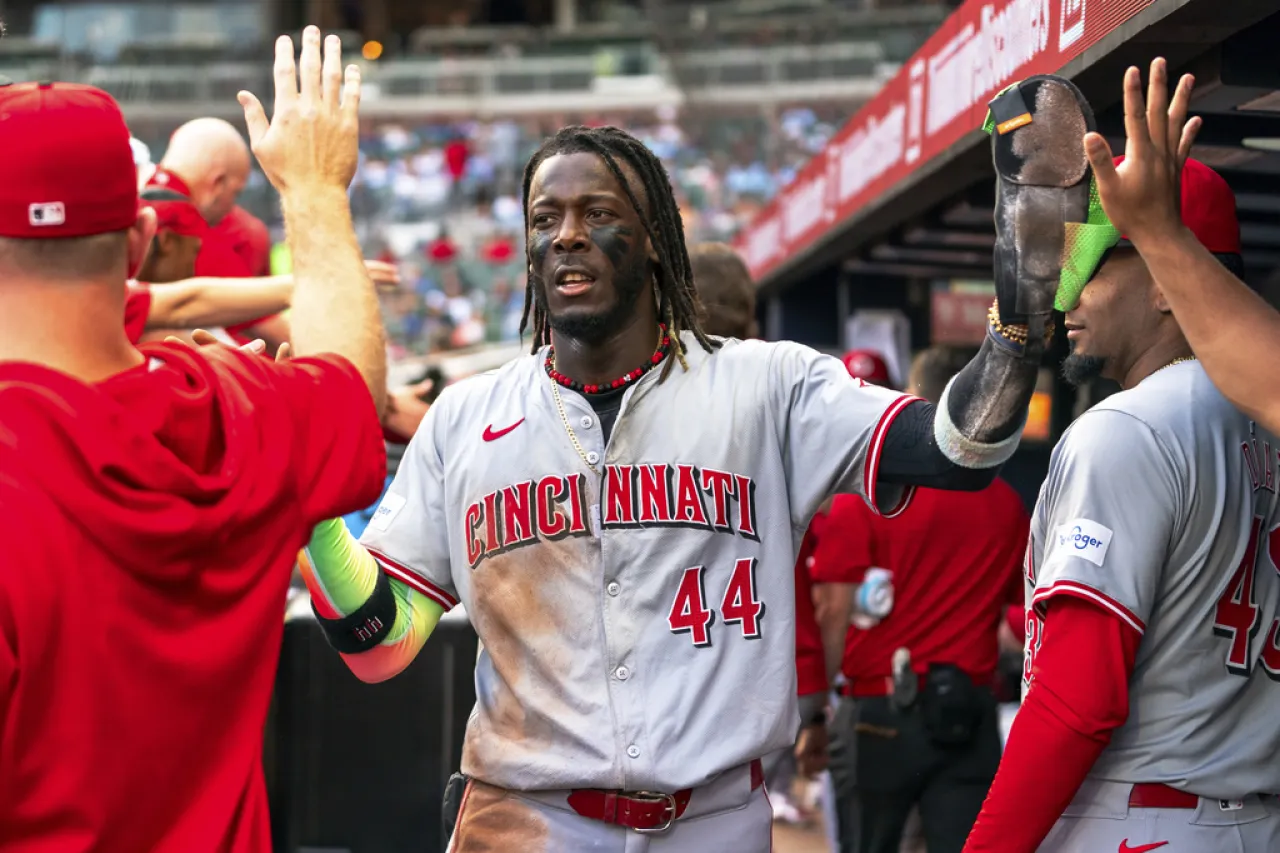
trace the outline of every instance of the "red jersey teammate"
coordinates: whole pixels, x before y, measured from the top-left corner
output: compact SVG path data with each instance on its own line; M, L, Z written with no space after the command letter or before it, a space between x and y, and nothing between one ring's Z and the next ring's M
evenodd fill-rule
M269 851L269 826L261 766L262 737L282 631L282 606L296 551L318 520L366 505L380 492L385 467L375 402L385 394L385 352L377 302L361 261L344 194L356 164L359 73L349 68L343 88L338 40L327 43L322 85L319 33L308 27L301 60L302 93L297 95L292 42L277 43L275 121L269 126L256 99L242 94L259 159L287 200L297 272L297 349L306 356L282 365L228 348L194 349L180 344L130 345L120 321L127 273L140 262L154 230L154 212L140 208L128 133L116 102L99 89L71 84L22 84L0 88L0 342L0 529L5 551L0 563L0 852Z
M837 793L842 850L866 853L897 853L912 809L917 806L929 853L960 851L997 769L1001 749L994 695L990 690L998 659L997 632L1007 603L1021 598L1020 562L1029 521L1022 499L999 478L979 493L919 489L910 507L896 518L875 518L860 500L837 495L819 538L813 569L830 671L839 666L845 678L844 698L833 723L832 774ZM950 377L968 360L942 347L918 355L911 372L911 393L937 400ZM848 627L857 587L873 567L891 574L893 606L865 629ZM903 648L909 652L909 669L895 679L895 659Z

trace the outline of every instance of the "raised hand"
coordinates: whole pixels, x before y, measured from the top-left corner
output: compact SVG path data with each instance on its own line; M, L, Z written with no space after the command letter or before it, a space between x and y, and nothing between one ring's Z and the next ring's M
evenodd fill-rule
M358 110L362 78L358 67L350 64L343 73L340 40L335 34L325 38L322 61L320 29L308 25L303 34L300 60L295 64L292 38L282 35L275 44L274 77L275 99L270 121L258 97L244 90L237 97L244 110L252 149L270 181L282 195L294 190L317 188L339 188L345 191L355 174L358 158Z
M1184 75L1169 99L1167 63L1163 58L1156 58L1151 65L1145 106L1139 69L1131 66L1124 76L1124 102L1126 137L1125 160L1118 166L1114 166L1112 151L1104 138L1098 133L1085 134L1084 145L1096 178L1100 200L1110 221L1135 244L1169 235L1181 227L1179 177L1201 124L1200 117L1187 119L1189 100L1195 81L1191 75Z

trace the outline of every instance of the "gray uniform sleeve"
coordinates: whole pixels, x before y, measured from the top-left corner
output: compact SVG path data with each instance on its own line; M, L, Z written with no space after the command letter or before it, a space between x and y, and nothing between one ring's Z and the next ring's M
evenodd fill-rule
M1052 595L1069 594L1089 600L1112 612L1141 633L1151 613L1184 501L1174 459L1149 426L1128 414L1103 409L1086 413L1071 426L1054 453L1049 474L1036 510L1044 541L1035 566L1033 605L1040 606Z
M776 344L769 373L776 399L777 410L784 417L780 425L786 477L793 526L805 528L821 503L835 493L858 493L877 513L893 515L905 508L913 488L876 482L886 434L895 416L917 398L854 380L839 360L795 343Z
M395 477L359 540L389 576L426 595L448 611L457 604L457 592L451 576L448 519L445 508L445 478L439 439L443 417L442 397L429 411L407 449Z

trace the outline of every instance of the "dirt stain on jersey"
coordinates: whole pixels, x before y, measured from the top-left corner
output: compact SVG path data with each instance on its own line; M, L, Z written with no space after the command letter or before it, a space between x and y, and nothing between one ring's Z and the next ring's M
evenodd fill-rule
M549 828L544 817L535 810L531 804L502 789L474 780L466 797L450 853L549 853Z
M487 721L472 720L464 747L463 763L474 777L487 778L484 752L501 749L508 760L513 750L525 749L535 764L539 753L565 738L554 722L581 718L567 703L567 692L559 688L564 677L571 672L585 649L601 644L598 612L582 612L574 605L598 597L589 591L597 587L598 545L596 539L580 538L538 544L520 551L491 558L476 570L472 587L473 610L469 614L499 681L492 687ZM486 729L502 738L502 745L495 745Z

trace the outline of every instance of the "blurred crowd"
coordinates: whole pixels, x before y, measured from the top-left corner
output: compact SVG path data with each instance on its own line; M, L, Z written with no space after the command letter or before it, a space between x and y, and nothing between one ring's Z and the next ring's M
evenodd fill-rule
M634 133L660 156L672 179L689 242L729 241L828 140L853 111L854 105L788 108L774 116L732 114L710 117L661 110L644 116L569 115L519 119L370 123L362 129L360 165L352 189L352 205L367 257L399 264L401 285L383 293L385 315L395 356L403 358L476 345L517 340L526 284L523 256L522 168L542 140L564 124L617 125ZM274 193L261 175L253 173L240 203L269 224L278 243L273 271L289 271ZM166 142L152 139L153 152L162 154Z

